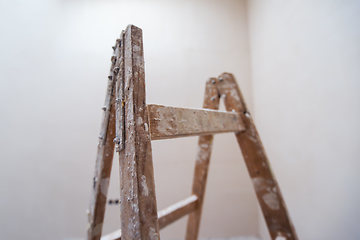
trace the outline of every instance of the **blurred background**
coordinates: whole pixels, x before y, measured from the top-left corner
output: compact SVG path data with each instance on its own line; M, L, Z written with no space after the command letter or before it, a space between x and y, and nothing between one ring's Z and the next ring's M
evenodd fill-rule
M0 191L0 225L1 239L44 239L79 240L85 238L87 223L86 210L89 204L101 118L113 45L121 32L130 22L143 29L147 91L147 102L182 107L202 107L206 80L227 71L234 74L248 104L299 237L307 240L360 239L360 127L360 0L288 0L180 0L159 1L71 0L1 0L0 5ZM233 134L220 134L215 136L200 231L200 238L244 236L258 237L265 240L269 238L245 165ZM158 206L159 210L190 195L197 144L197 137L152 142ZM120 228L119 205L107 205L103 234ZM180 239L184 237L186 217L161 231L162 239ZM118 159L115 155L108 199L119 199Z

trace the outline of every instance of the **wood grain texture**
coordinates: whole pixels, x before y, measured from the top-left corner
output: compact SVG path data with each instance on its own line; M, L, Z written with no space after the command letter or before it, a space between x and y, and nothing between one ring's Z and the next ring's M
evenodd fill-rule
M114 71L119 51L118 52L119 41L116 42L113 54L111 59L112 63L111 64L107 90L106 95L105 104L103 108L104 111L102 121L99 138L99 142L94 175L93 182L93 189L91 194L90 207L88 214L88 223L87 240L96 240L100 239L101 235L104 216L106 206L107 194L111 170L114 151L114 145L113 141L115 134L115 109L114 105L115 99L115 80L117 72Z
M121 216L121 235L122 239L142 239L159 240L159 232L156 201L152 155L148 116L146 105L144 62L143 51L142 30L130 24L125 31L124 40L124 78L125 136L125 149L119 153L120 171L120 196L121 202L120 206Z
M259 136L243 98L233 75L228 73L224 73L218 78L219 80L215 83L218 87L220 95L224 98L226 109L230 111L234 110L240 113L245 125L246 130L235 134L243 155L246 165L254 186L259 203L272 239L279 239L296 240L298 239L289 216L281 193L278 185L272 172L266 155Z
M199 137L198 147L199 149L196 159L193 184L192 189L192 194L197 196L198 200L198 205L197 209L189 214L187 225L186 236L186 240L196 240L198 237L202 209L203 199L204 201L206 183L212 147L213 135L205 135ZM211 78L206 84L205 96L203 108L218 110L219 106L219 98L218 91L216 85L216 78Z
M124 36L124 31L122 31L120 35L119 47L118 48L119 53L118 55L118 59L116 63L116 66L118 70L118 74L116 76L116 98L115 102L116 112L116 136L114 140L116 144L116 151L119 152L123 150L125 146L125 132L124 127L125 121L124 94L124 40L123 42Z
M235 112L228 112L205 109L197 109L174 107L153 104L148 105L151 139L153 140L174 138L190 136L205 135L228 132L235 132L242 131L245 129L239 114ZM215 101L214 97L212 101Z
M161 229L172 223L177 220L189 213L195 210L198 205L198 199L196 195L192 195L187 198L164 209L158 212L159 224L159 228Z

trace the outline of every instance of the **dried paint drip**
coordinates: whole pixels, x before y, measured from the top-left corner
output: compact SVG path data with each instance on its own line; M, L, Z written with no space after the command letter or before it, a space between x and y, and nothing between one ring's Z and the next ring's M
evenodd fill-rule
M146 183L146 177L143 175L141 178L141 183L144 193L145 196L148 196L149 192L148 187Z
M267 193L262 196L263 199L267 206L273 210L279 210L280 206L280 204L276 194L271 192L269 193Z

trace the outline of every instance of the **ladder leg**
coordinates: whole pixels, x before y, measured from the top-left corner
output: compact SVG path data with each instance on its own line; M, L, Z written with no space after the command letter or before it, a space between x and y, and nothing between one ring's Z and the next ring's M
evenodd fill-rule
M243 155L247 167L254 186L259 203L272 239L278 239L297 240L297 237L289 216L281 193L278 185L272 172L258 133L247 109L240 91L234 78L231 74L225 73L219 77L218 87L219 92L224 98L227 111L235 111L240 113L245 125L245 131L239 132L235 134Z
M198 237L201 215L206 183L209 164L211 152L212 147L213 135L206 135L204 136L200 136L198 144L199 148L196 160L195 167L193 185L192 189L192 193L198 197L198 204L196 210L190 213L188 218L186 236L186 240L196 240ZM205 97L204 102L204 108L213 109L217 110L219 107L219 98L218 91L215 85L217 79L213 78L206 83Z
M149 122L145 94L145 80L143 50L142 34L142 30L130 24L125 31L124 36L124 78L125 138L125 143L124 150L121 150L119 155L120 171L120 189L121 233L121 239L154 240L160 240L157 212L152 156L151 141L149 130Z
M93 188L91 196L90 207L88 214L88 221L89 225L87 233L87 240L99 240L101 236L104 216L106 205L108 188L111 170L114 151L114 145L113 140L115 136L115 108L114 104L115 100L115 73L113 72L115 65L115 61L112 61L108 83L107 94L106 96L102 123L100 132L98 150L96 161L95 173L93 180ZM111 60L116 59L116 49Z

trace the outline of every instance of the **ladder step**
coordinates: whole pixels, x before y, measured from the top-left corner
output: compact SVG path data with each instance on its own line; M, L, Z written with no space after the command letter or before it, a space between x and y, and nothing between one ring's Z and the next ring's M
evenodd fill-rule
M172 223L177 220L191 212L195 210L197 206L198 199L196 195L191 195L185 199L174 204L158 212L158 216L159 228L161 229ZM102 237L101 236L101 240L121 240L121 229L118 230L113 232L109 234Z
M160 230L161 229L172 223L177 220L196 209L197 205L198 199L196 195L192 195L187 198L172 205L158 212L159 226Z
M121 229L119 229L109 234L105 235L101 237L101 240L121 240Z
M160 105L151 104L147 106L149 115L151 140L168 139L189 136L208 135L217 133L232 132L237 132L244 131L245 129L244 125L239 113L235 112L229 112L206 109L196 109L175 107L171 107Z

